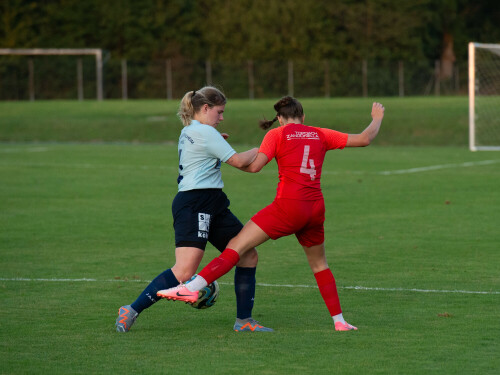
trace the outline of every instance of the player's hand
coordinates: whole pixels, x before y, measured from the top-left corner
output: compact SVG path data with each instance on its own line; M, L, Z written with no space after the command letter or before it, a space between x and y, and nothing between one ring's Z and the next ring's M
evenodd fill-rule
M372 108L372 110L371 115L374 120L382 120L384 116L384 113L385 109L382 104L375 102L374 101Z
M228 139L229 135L226 133L221 133L221 134L224 139Z

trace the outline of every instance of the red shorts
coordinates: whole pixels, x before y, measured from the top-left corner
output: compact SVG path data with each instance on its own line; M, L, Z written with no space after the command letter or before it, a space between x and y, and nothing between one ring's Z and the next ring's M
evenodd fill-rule
M324 241L324 232L325 210L324 200L308 201L297 200L281 198L277 198L269 205L261 210L250 219L256 224L268 235L274 240L284 236L295 234L300 244L307 247L322 244Z

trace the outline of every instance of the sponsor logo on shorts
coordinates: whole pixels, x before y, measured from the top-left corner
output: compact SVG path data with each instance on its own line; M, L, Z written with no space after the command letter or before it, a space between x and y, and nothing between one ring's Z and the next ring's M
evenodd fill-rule
M210 226L210 221L211 215L204 213L198 213L198 228L199 226L198 237L201 238L208 239L209 228Z

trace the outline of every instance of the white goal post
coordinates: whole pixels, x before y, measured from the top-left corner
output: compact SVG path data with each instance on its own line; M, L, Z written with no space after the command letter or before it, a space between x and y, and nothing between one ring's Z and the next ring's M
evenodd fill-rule
M43 48L36 48L34 49L0 49L0 55L19 55L30 56L45 55L43 56L52 55L71 55L75 56L90 55L94 55L96 60L96 96L99 101L103 100L103 58L102 49L98 49L84 48L80 49L58 48L51 48L47 49Z
M471 151L490 150L500 150L500 44L488 44L471 42L468 49L469 53L469 147Z

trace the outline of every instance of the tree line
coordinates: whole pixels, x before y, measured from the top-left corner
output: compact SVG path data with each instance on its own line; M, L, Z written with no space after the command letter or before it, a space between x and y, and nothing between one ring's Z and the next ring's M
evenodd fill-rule
M500 41L500 6L497 0L407 0L403 1L383 0L184 0L51 0L40 1L27 0L3 0L0 4L0 44L2 48L78 48L95 47L107 50L116 57L149 59L182 57L219 59L288 59L296 57L315 59L335 58L340 59L442 59L451 54L462 58L466 56L466 43L472 40L491 43Z
M379 61L401 61L417 63L440 60L439 80L453 80L453 64L467 60L467 42L472 41L487 43L500 43L500 2L496 0L406 0L402 1L384 0L102 0L1 0L0 5L0 48L100 48L116 62L122 59L140 61L170 60L177 67L187 66L194 61L210 61L224 63L256 61L261 63L267 61L314 61L338 60L354 66L362 60ZM16 87L24 87L23 78L15 78L16 83L10 83ZM8 87L6 78L3 86ZM109 61L108 70L113 66Z

